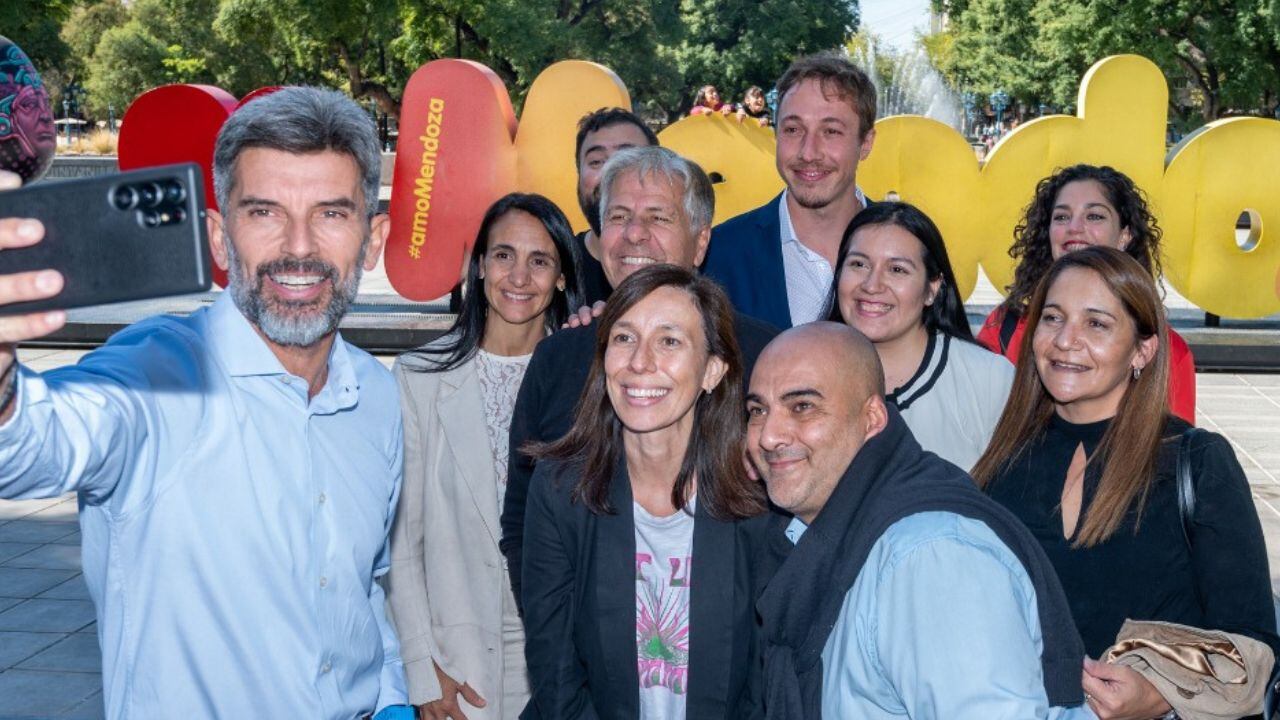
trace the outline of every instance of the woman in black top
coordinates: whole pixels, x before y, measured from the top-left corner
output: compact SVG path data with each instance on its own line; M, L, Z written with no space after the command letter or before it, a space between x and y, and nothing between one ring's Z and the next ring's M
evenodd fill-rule
M1278 650L1266 549L1248 484L1228 442L1217 434L1198 430L1191 438L1190 457L1196 500L1190 543L1185 537L1176 494L1176 464L1179 441L1189 425L1169 414L1166 391L1169 368L1164 312L1150 275L1132 258L1111 248L1093 247L1066 255L1054 263L1032 298L1012 393L987 451L972 471L977 483L1021 518L1039 539L1059 575L1089 655L1097 658L1113 643L1125 619L1165 621L1250 636ZM1124 706L1123 717L1156 717L1169 709L1152 685L1131 669L1086 660L1084 685L1101 717L1113 717L1116 704Z

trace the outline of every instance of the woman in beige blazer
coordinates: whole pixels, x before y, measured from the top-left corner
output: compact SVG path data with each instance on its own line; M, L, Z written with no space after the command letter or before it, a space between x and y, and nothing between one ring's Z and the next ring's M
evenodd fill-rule
M545 197L514 193L499 200L486 212L471 254L462 307L453 328L440 339L398 358L395 369L402 397L405 444L404 480L391 539L392 567L387 580L391 613L399 635L411 701L426 719L439 720L516 719L530 697L524 658L524 635L499 547L499 515L505 486L509 426L517 392L534 345L580 305L575 242L564 214Z

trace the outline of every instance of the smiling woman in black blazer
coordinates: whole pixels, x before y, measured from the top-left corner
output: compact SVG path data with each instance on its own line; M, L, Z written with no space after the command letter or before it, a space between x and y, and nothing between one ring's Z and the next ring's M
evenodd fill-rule
M526 516L523 597L527 635L526 653L534 695L524 718L745 718L760 715L758 635L753 604L775 563L767 554L764 489L749 479L741 462L744 431L742 368L728 299L714 283L676 266L660 265L636 272L616 288L599 321L595 358L573 428L560 442L531 449L540 460L532 482Z

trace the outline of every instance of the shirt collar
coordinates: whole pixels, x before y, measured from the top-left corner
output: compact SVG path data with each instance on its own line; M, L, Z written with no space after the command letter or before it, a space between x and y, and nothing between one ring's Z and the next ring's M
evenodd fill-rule
M785 535L792 544L797 544L809 526L805 524L798 516L793 518L784 530Z
M235 304L229 290L222 292L209 309L210 338L214 355L231 376L284 376L289 374L264 340ZM335 337L328 360L329 370L324 389L311 400L316 410L322 412L322 408L340 409L354 405L359 386L351 355L339 332Z
M787 201L788 191L784 188L779 203L779 217L781 241L784 245L790 243L800 243L799 239L796 235L791 220ZM854 193L862 208L867 207L867 198L861 188L855 185Z

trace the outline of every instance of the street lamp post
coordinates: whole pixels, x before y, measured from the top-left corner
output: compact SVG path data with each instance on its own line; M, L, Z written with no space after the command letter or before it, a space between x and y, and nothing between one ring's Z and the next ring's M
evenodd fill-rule
M66 129L66 143L69 148L71 142L70 127L71 129L70 114L70 107L71 103L68 96L69 89L65 90L62 104L64 111L64 118Z
M1003 129L1002 122L1003 112L1009 105L1010 99L1007 93L1002 90L998 89L990 95L989 100L997 115L996 122L997 136L1003 136Z

